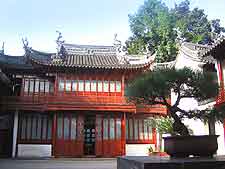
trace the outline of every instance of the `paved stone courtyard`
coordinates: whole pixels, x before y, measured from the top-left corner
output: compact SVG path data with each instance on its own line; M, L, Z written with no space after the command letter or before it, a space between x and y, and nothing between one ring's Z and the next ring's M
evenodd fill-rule
M115 169L117 168L116 159L63 159L59 158L61 159L51 159L41 160L35 159L35 160L9 159L0 159L0 169Z

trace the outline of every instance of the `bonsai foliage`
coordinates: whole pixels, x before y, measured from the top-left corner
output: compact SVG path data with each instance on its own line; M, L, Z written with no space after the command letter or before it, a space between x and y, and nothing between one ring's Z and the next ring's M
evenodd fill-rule
M158 104L166 106L168 110L168 115L174 119L173 128L174 132L180 135L189 135L189 132L187 128L182 122L182 118L187 118L202 117L198 110L193 111L187 111L179 107L179 104L182 98L194 98L199 101L202 101L209 98L216 97L218 93L218 85L215 81L213 75L201 72L195 72L187 68L177 70L173 69L157 69L152 72L147 72L130 83L128 89L128 94L129 98L137 103L142 104ZM169 98L172 90L175 94L176 92L177 97L174 103L171 105Z
M205 123L207 123L211 121L214 121L222 123L224 122L225 116L224 109L225 111L225 105L222 105L222 106L210 108L208 108L204 110L194 111L190 111L190 115L201 120Z
M161 116L163 117L155 118L156 117L149 118L148 122L147 120L148 125L157 129L158 133L162 135L163 134L168 134L175 135L174 131L173 130L173 125L172 127L173 122L174 122L172 118L168 117L167 117Z
M177 135L177 133L173 130L173 126L174 120L170 117L167 116L167 117L162 116L158 118L151 118L147 121L149 126L156 128L158 132L160 135L164 134ZM190 126L185 126L187 127L190 134L193 134L193 131L188 127Z

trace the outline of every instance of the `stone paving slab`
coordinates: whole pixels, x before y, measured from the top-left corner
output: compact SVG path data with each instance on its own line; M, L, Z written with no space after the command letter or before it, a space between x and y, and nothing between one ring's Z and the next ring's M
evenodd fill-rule
M4 159L0 159L0 169L115 169L117 168L116 159L112 159L90 158L86 159L84 158L78 159L80 158L72 158L66 159L68 158L63 159L59 158L55 158L55 159L29 159Z
M125 156L123 157L118 157L117 160L117 165L118 169L129 169L133 168L138 169L225 169L225 156L218 156L211 158L212 157L207 157L203 158L203 157L183 158L179 158L159 157L139 157L141 156L135 157L129 156Z

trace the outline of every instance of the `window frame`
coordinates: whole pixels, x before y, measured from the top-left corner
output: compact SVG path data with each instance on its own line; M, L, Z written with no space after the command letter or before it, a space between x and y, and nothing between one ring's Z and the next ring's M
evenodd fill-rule
M115 92L120 93L118 92L122 92L122 82L120 80L116 80L115 83ZM120 87L117 86L118 84L119 86Z
M19 116L19 120L18 137L18 143L35 143L42 144L51 143L53 138L52 137L52 125L53 119L52 121L52 116L40 113L33 113L29 114L23 114ZM50 131L51 135L51 137L48 137ZM44 123L44 119L46 119L46 123ZM44 129L44 124L46 125L45 127Z
M65 90L64 88L65 92L71 92L72 90L71 91L72 87L72 81L68 79L64 81L65 83Z
M56 138L57 140L66 141L76 141L78 138L78 133L79 127L78 116L72 113L65 113L59 112L61 113L57 113L57 117L56 132ZM65 122L66 118L68 120L67 127L66 129L65 127ZM75 126L73 125L72 120L75 120ZM59 129L59 120L61 121L61 125ZM68 135L65 135L65 131L66 131ZM59 131L61 132L59 138ZM72 130L73 129L75 130Z
M93 92L97 92L97 80L91 80L91 90L89 91Z
M85 92L85 80L79 79L78 82L78 92ZM82 86L82 87L81 88L81 86Z
M58 81L58 91L60 92L64 92L65 90L65 80L61 79Z
M98 93L102 93L103 91L103 80L97 80L97 91ZM99 89L100 89L100 90L99 91Z
M156 136L155 129L148 125L147 128L147 133L148 134L144 133L146 130L144 126L147 119L146 119L142 117L135 117L131 116L126 118L126 142L132 144L137 144L141 143L145 144L146 143L155 144L155 140L154 140ZM138 125L136 124L135 123L135 122L139 124ZM137 130L135 127L137 127L138 126ZM138 133L135 132L138 131ZM138 135L138 140L137 138Z
M109 92L114 93L116 92L116 87L115 89L116 85L115 81L111 81L113 80L109 81L109 86L110 84L109 91Z
M109 82L109 80L104 80L103 83L103 92L106 93L110 92L109 89L109 85L110 87Z

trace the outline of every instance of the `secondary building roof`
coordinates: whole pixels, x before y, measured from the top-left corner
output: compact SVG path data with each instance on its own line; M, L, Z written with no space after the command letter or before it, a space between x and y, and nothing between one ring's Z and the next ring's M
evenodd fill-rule
M216 58L222 58L224 59L225 43L225 37L223 36L219 38L218 38L215 43L202 53L201 57L205 57L209 55L210 55Z

